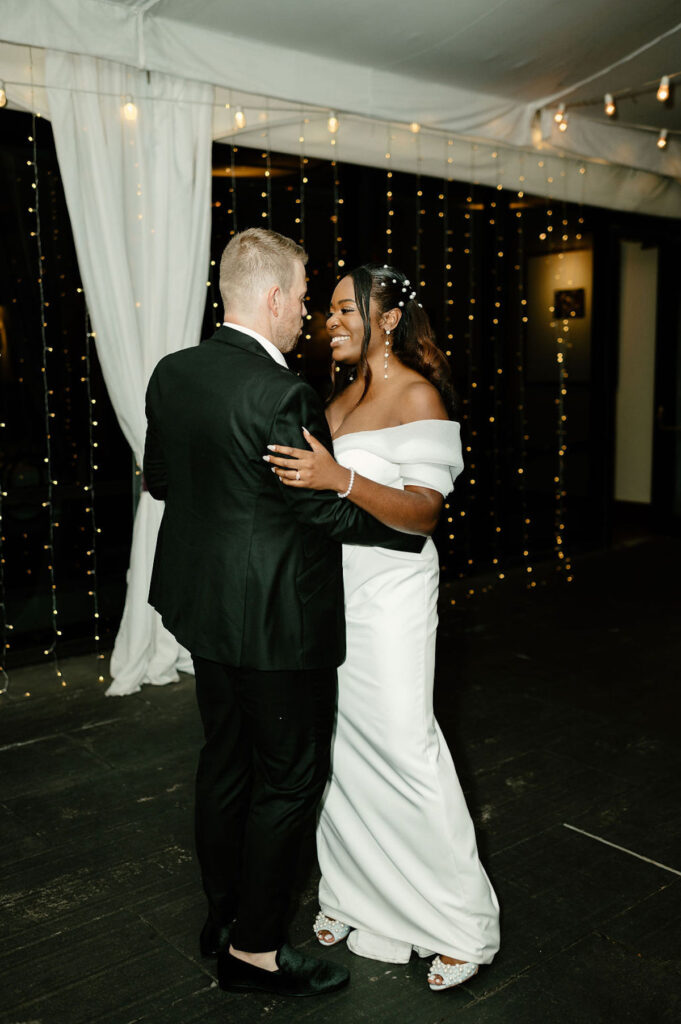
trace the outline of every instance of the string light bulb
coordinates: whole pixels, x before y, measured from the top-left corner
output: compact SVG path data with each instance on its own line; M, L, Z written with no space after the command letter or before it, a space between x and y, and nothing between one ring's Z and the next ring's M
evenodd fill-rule
M238 130L242 130L246 127L247 123L246 117L242 107L238 107L235 111L234 115L233 120L234 127Z
M657 92L657 100L661 102L665 102L669 99L670 93L670 76L664 75L661 79Z
M563 133L567 131L568 123L568 118L567 114L563 114L563 115L558 125L559 129Z
M554 115L554 120L558 125L562 122L565 116L565 104L560 104L559 108Z
M131 96L127 96L123 108L123 115L126 120L132 122L137 121L137 107Z
M606 115L610 117L614 116L616 112L616 106L612 94L606 92L604 99L604 110Z
M338 132L340 125L339 119L336 113L331 113L328 119L327 124L328 131L332 134L334 134Z
M7 104L7 99L5 85L4 81L0 81L0 108L4 108Z
M409 126L410 130L413 134L417 134L420 132L421 128L420 124L417 122L411 122Z
M666 148L667 144L668 129L662 129L658 137L657 142L657 147L661 150Z

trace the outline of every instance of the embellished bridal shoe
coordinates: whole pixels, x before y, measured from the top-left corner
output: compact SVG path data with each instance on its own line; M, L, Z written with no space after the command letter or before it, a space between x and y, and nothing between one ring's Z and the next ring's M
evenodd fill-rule
M328 917L320 910L315 919L313 929L319 942L323 945L327 946L331 946L339 943L347 937L351 930L350 926L339 921ZM323 938L322 933L327 933L332 938Z
M458 985L474 976L478 971L478 965L471 963L451 964L443 961L439 955L434 958L429 969L428 980L429 988L433 991L444 990ZM441 978L441 982L434 981L437 976Z

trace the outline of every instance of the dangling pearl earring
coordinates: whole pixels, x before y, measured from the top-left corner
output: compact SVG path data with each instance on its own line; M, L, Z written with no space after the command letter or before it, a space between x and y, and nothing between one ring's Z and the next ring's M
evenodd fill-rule
M391 329L385 329L385 333L386 337L385 339L384 362L384 379L388 379L388 359L390 355L390 339Z

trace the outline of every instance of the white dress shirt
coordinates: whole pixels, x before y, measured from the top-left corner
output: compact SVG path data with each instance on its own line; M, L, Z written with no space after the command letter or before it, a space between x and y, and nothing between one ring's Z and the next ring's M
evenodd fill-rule
M288 366L284 357L280 350L270 341L260 334L251 329L241 325L226 321L222 325L249 335L257 341L258 341L268 354L279 364L288 369Z

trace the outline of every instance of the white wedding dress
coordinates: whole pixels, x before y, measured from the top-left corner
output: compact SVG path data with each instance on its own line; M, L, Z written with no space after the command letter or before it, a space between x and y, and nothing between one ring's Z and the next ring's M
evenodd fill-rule
M343 547L348 657L339 670L338 718L332 753L332 773L322 806L317 834L318 854L322 873L319 894L322 912L353 927L348 941L353 952L387 962L406 963L414 947L424 957L429 951L480 964L490 963L499 946L498 902L478 856L474 829L448 748L433 714L432 700L437 616L439 561L434 542L429 538L420 554L348 545ZM431 488L446 496L462 468L459 425L450 421L424 420L392 427L343 435L333 442L337 461L380 483L401 488L410 484Z

